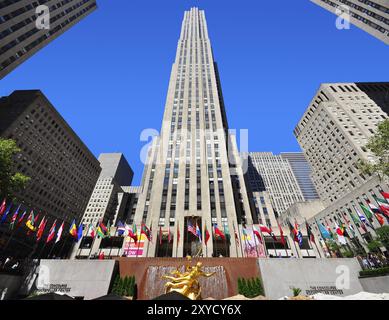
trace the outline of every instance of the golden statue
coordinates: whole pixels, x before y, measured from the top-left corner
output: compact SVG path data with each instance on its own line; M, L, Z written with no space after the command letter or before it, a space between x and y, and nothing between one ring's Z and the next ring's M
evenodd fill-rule
M207 273L202 270L202 262L196 262L198 263L194 266L187 265L184 272L182 274L178 269L178 268L170 273L172 275L165 275L161 277L170 281L165 284L165 293L177 292L187 297L192 300L201 300L201 288L199 283L198 278L202 277L210 277L215 274L215 272ZM189 255L187 258L190 263L191 257Z

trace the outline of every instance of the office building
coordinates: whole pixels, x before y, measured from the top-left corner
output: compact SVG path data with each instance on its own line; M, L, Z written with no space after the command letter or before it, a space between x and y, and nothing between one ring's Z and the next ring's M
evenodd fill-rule
M387 0L311 0L312 2L333 13L339 14L343 12L350 15L349 19L352 24L367 32L373 36L387 44L389 44L389 4Z
M0 40L1 44L0 51L0 80L4 77L19 65L49 43L81 20L97 8L96 0L69 0L65 1L57 0L49 1L9 0L0 2ZM37 19L39 23L44 12L39 10L37 15L37 8L41 5L46 5L49 10L50 25L48 29L38 28Z

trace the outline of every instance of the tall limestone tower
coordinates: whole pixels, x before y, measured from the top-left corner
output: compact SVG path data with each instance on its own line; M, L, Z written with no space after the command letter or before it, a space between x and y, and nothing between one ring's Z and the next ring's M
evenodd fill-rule
M189 255L242 257L242 250L235 240L235 232L245 224L251 225L253 221L241 164L234 135L229 134L225 109L217 66L214 60L208 33L204 11L193 8L185 13L175 60L172 69L161 131L159 136L155 137L149 149L142 182L142 192L139 198L134 220L138 230L143 225L151 229L152 239L141 244L142 250L139 256L158 257L181 257ZM227 238L213 236L214 223ZM200 229L202 241L191 232L191 227ZM204 239L207 230L210 236L206 246Z

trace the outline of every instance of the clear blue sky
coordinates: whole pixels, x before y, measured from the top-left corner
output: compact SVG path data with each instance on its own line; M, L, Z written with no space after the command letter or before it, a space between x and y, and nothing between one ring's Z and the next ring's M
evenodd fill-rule
M352 25L351 30L340 31L335 28L335 16L306 0L261 1L257 0L163 0L97 0L100 8L20 66L0 82L0 95L4 96L17 89L41 89L95 155L104 152L123 152L135 172L134 184L139 184L143 171L143 165L138 157L144 143L139 140L140 132L146 128L160 129L171 68L174 58L184 11L194 5L205 10L215 58L219 66L230 128L249 129L249 151L298 151L299 147L293 135L293 130L321 82L388 81L388 68L389 47Z

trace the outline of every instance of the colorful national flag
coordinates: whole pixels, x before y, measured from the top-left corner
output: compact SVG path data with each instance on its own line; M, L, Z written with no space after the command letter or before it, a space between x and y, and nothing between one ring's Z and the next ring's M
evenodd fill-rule
M332 237L332 236L329 232L327 228L321 223L316 221L317 224L321 234L324 239L331 239Z
M42 237L47 223L47 221L46 217L43 217L39 225L37 233L37 240L36 238L37 242L38 240L39 242Z
M136 244L138 240L137 235L137 230L135 222L132 227L132 229L128 228L127 230L128 232L128 236L132 238L134 240L135 244Z
M201 243L202 241L202 236L200 228L197 222L196 223L196 235L198 238Z
M286 240L284 236L282 227L280 225L278 220L277 219L277 224L279 229L280 235L280 241L283 245L285 248L286 244Z
M383 214L384 213L388 218L389 216L389 203L387 202L388 200L386 198L384 199L376 197L374 197L380 208Z
M78 235L78 232L76 222L74 218L73 220L70 227L69 231L70 235L71 235L75 238L77 239Z
M61 238L64 226L64 222L62 222L62 223L59 229L58 229L55 243L59 242Z
M0 222L0 224L5 222L9 213L10 213L12 207L12 203L10 203L4 213Z
M194 227L193 223L189 220L188 219L187 230L187 231L191 233L195 236L197 237L195 225Z
M310 225L309 225L307 221L304 222L306 222L306 226L307 234L309 241L315 243L315 238Z
M297 240L299 244L299 247L302 248L303 242L303 238L301 230L300 231L299 226L296 220L295 221L295 225Z
M38 229L35 227L36 221L36 219L33 211L32 210L27 220L26 225L29 230L27 234L28 236L31 231L34 232ZM39 217L39 214L38 215Z
M83 222L81 222L78 229L77 236L77 242L81 240L83 236L83 231L84 225L81 223Z
M263 243L261 235L262 228L260 227L258 230L254 224L253 227L252 227L254 235L256 236L260 243Z
M3 214L6 208L6 199L4 199L0 207L0 216Z
M11 219L10 227L11 231L14 227L14 225L17 219L21 205L19 205L17 209L15 211Z
M384 198L387 202L389 205L389 193L381 191L381 193Z
M21 224L23 222L24 218L27 213L27 211L25 210L22 215L18 220L16 225L17 229Z
M259 224L260 229L262 233L265 232L269 234L273 239L274 241L278 241L277 238L271 228L261 224Z
M347 244L347 242L344 236L344 233L343 232L337 223L336 221L335 223L335 227L338 239L338 241L342 244Z
M369 220L371 220L373 216L373 212L370 210L371 209L362 204L360 204L361 207L366 216Z
M88 236L92 237L94 240L95 236L95 229L92 223L90 223L88 232Z
M141 228L141 234L144 234L149 241L151 241L151 230L147 227L145 223L142 223Z
M57 220L55 220L49 231L49 232L46 242L47 243L51 242L53 240L55 233L56 224Z
M118 236L123 236L125 234L126 230L125 225L120 221L118 221L117 226L117 232Z
M383 226L385 222L384 218L379 213L375 213L376 218L381 226Z
M219 236L220 237L224 240L226 240L226 237L222 231L218 228L216 222L214 225L214 230L215 236Z
M98 226L97 229L97 235L101 237L102 238L108 237L107 236L108 230L107 228L102 221L100 221Z
M204 232L205 236L204 237L205 244L206 246L208 241L210 237L210 236L209 232L207 228L207 226L205 223L205 228Z

